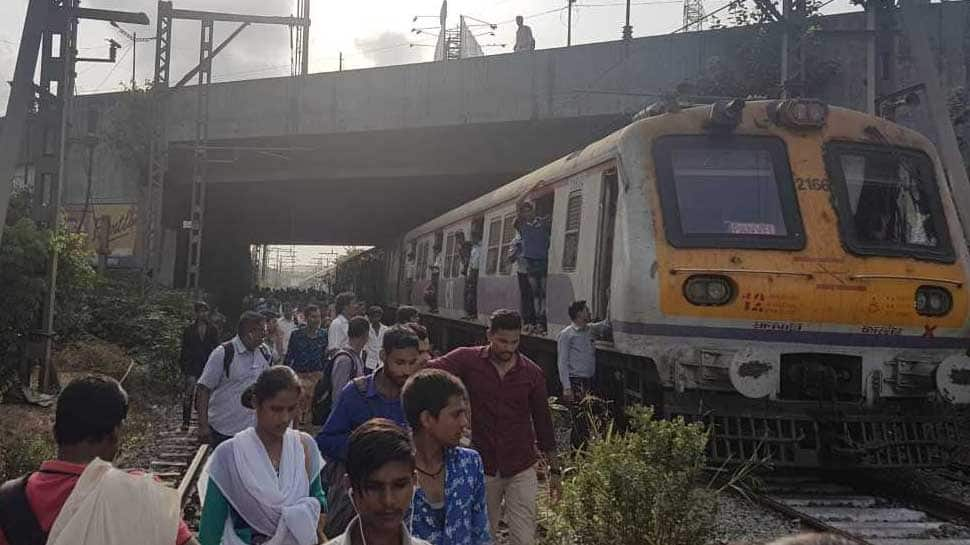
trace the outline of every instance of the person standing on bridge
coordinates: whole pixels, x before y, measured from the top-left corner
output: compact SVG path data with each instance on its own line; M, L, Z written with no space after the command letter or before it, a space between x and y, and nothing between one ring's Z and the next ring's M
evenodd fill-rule
M344 292L337 295L334 302L334 309L336 316L332 321L328 329L328 349L332 352L340 349L349 348L349 344L348 327L350 318L354 317L359 313L358 306L358 302L355 294L351 292Z
M244 393L242 401L255 410L255 426L247 428L214 450L209 465L209 478L200 489L205 498L199 529L199 539L202 545L248 545L268 542L280 545L300 545L323 542L323 527L326 498L321 485L322 458L311 436L289 427L300 411L301 387L299 379L292 369L284 366L274 366L263 371L254 384Z
M121 447L124 421L128 412L128 396L119 383L111 378L91 376L77 379L66 386L58 397L53 432L57 445L56 459L44 461L38 471L0 485L0 545L102 545L106 543L126 543L152 545L199 545L180 516L181 510L177 492L140 473L120 471L111 465Z
M271 366L272 357L263 342L265 335L264 317L259 313L247 311L240 318L237 329L237 336L213 350L198 381L197 405L199 438L213 448L255 423L255 412L244 407L240 402L243 392L256 381L262 371Z
M532 31L530 26L524 24L524 17L520 15L514 19L517 25L516 38L514 46L514 51L534 51L536 46Z
M300 423L309 423L312 396L317 383L321 379L327 354L327 346L328 340L327 331L321 328L322 324L322 314L320 309L317 305L311 304L305 307L303 311L307 324L294 332L290 337L286 358L286 365L292 368L299 376L303 390L302 409Z
M183 388L182 427L183 431L188 429L195 400L196 383L211 352L217 347L220 342L217 329L210 322L210 310L208 304L203 301L199 301L194 304L195 320L183 330L180 349L179 361L183 379Z
M518 350L521 337L522 321L518 312L499 308L492 314L487 332L488 345L483 347L460 347L431 362L430 367L445 370L461 379L468 390L471 408L472 445L480 454L485 467L487 507L492 536L498 536L498 526L504 512L509 531L510 545L531 545L535 542L538 484L536 467L538 460L537 443L545 456L552 475L549 488L551 498L556 501L561 490L560 469L551 414L548 403L545 377L542 369Z

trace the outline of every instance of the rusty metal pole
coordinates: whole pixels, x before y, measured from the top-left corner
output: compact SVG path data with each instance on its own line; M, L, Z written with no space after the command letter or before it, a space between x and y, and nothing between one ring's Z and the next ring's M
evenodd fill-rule
M27 117L34 95L34 86L33 81L38 55L50 5L49 0L30 0L25 20L4 123L0 131L0 239L1 241L12 187L12 180L18 163Z

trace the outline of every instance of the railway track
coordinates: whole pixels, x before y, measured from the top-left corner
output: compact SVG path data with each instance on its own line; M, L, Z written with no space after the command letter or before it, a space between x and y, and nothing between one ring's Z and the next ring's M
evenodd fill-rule
M151 459L149 471L165 485L174 488L178 491L184 519L192 526L198 517L198 499L196 495L196 481L209 453L209 446L198 442L195 423L183 432L177 423L169 429L160 433L158 443L160 447L156 458Z
M927 497L895 497L891 494L872 493L870 488L852 485L840 480L830 479L814 474L768 476L765 480L763 490L759 492L747 491L758 502L790 518L799 520L807 529L835 533L862 545L970 545L970 528L967 524L970 513L970 506L959 504L940 504Z

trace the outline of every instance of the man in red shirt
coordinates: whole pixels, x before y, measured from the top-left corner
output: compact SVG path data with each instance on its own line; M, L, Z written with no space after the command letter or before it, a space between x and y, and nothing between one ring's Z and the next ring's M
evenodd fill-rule
M127 414L128 404L127 394L118 382L113 379L93 376L74 380L59 395L55 416L54 433L57 444L57 458L43 462L38 471L30 474L25 483L22 479L6 482L0 489L0 545L44 545L61 511L88 465L97 459L109 462L117 455L121 442L121 426ZM178 522L175 537L175 545L199 545L180 517L172 517L172 523ZM148 516L142 521L127 521L123 524L145 527L147 533L158 528L158 521L165 518L161 516L155 520ZM79 543L83 536L72 536Z
M543 371L531 360L518 352L523 320L516 311L501 309L491 315L487 336L489 345L482 347L464 347L456 349L431 362L430 366L448 371L461 379L468 390L471 408L472 445L482 456L486 478L486 500L493 539L497 536L498 524L501 519L503 500L511 545L530 545L535 542L537 485L536 464L538 460L537 441L551 468L550 496L557 501L560 490L560 469Z

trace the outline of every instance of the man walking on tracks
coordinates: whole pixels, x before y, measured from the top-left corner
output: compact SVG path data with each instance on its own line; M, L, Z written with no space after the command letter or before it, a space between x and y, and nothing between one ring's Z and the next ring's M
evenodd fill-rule
M382 306L374 305L369 308L367 312L367 318L370 324L366 349L367 356L365 363L368 370L372 371L380 366L380 356L381 344L384 333L388 330L388 326L384 325L382 322L384 312Z
M448 371L461 379L468 389L472 419L472 445L481 455L485 469L487 506L492 535L497 537L498 525L504 512L509 531L510 545L531 545L535 540L538 482L536 468L538 457L536 446L537 441L549 464L551 473L550 494L555 501L560 491L560 469L543 371L534 363L518 351L522 326L521 316L515 311L500 309L491 315L487 336L489 345L482 347L466 347L458 348L431 362L430 366Z
M209 356L219 343L218 332L215 326L210 323L210 310L208 304L203 301L199 301L194 304L195 321L186 327L182 335L179 360L183 378L183 393L182 430L188 429L195 397L196 383Z
M358 314L358 303L355 294L351 292L344 292L337 295L334 305L334 310L337 316L333 320L329 326L328 331L328 349L331 351L349 347L348 327L349 319Z
M262 371L272 365L272 355L263 342L265 335L264 317L259 313L247 311L240 317L237 336L213 350L198 381L197 405L199 438L214 448L240 431L255 424L255 411L242 406L242 395L256 380Z
M128 398L120 384L113 379L93 376L75 380L65 387L58 399L53 432L57 443L57 458L42 463L39 470L0 486L0 545L100 545L108 543L134 543L150 545L199 545L180 517L181 509L177 492L158 483L147 475L121 471L110 465L121 447L123 422L127 416Z
M302 383L303 391L301 418L302 423L309 422L312 396L316 386L322 375L326 359L328 342L327 330L321 328L323 319L321 310L317 305L311 304L305 307L303 311L307 324L294 331L290 337L285 361L287 365L296 371Z
M381 355L383 365L374 373L350 380L344 387L335 401L323 428L316 438L322 455L328 460L322 477L328 486L327 496L329 507L325 532L328 537L333 537L343 532L353 515L344 479L345 465L352 462L348 457L348 443L351 433L362 424L373 418L387 418L403 427L407 426L400 398L402 388L407 379L420 369L418 354L418 340L412 331L404 327L393 327L384 334Z

